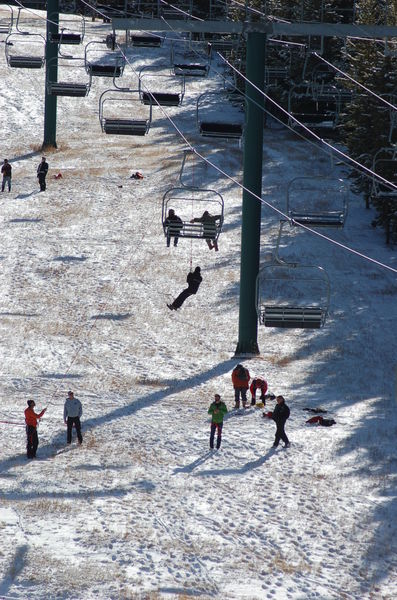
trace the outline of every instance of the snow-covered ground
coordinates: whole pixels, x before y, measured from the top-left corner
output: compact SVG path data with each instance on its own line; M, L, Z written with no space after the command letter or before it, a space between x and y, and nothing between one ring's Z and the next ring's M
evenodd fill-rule
M225 223L217 254L202 241L181 240L177 248L167 249L161 223L162 196L170 187L178 186L185 143L160 108L153 108L153 124L147 137L107 136L101 132L98 116L99 97L112 81L95 77L87 99L58 98L57 149L46 154L50 167L46 193L39 193L35 174L43 140L44 71L9 69L4 58L0 62L1 157L11 160L14 187L1 195L0 310L1 343L0 566L0 599L184 599L189 598L307 600L355 599L390 600L397 597L396 486L397 274L307 232L285 229L279 254L324 267L331 280L330 314L324 329L311 331L259 328L260 356L247 360L234 357L238 334L241 189L210 166L188 164L182 178L217 190L225 201ZM221 451L209 454L209 405L217 391L230 409L234 404L230 373L237 362L267 379L271 392L284 395L292 413L287 425L291 448L272 450L275 426L257 408L227 415ZM288 184L295 176L345 176L346 171L310 145L276 125L264 131L263 196L284 211ZM195 108L198 95L209 89L222 89L215 68L208 79L187 80L183 106L165 110L193 146L231 177L242 180L242 151L235 142L207 140L197 134ZM347 227L327 235L369 257L396 269L397 251L385 246L382 232L371 229L372 211L365 211L363 198L350 194ZM168 41L161 49L132 48L121 84L136 87L139 68L169 61ZM83 403L83 444L67 447L62 405L70 388ZM23 412L29 399L48 409L39 426L38 460L26 461ZM171 313L166 306L184 287L189 266L201 265L203 282L197 295L188 299L180 311ZM275 247L279 216L264 205L262 213L262 261L266 261ZM306 426L307 408L322 407L338 423L331 428ZM109 26L88 22L86 41L105 38ZM44 31L44 21L30 15L25 21L31 31ZM82 67L72 71L78 81L86 79ZM143 173L144 180L129 179L136 169Z

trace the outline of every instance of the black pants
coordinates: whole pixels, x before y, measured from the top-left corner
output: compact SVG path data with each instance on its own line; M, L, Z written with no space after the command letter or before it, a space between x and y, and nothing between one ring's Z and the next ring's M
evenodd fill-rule
M46 175L44 174L39 174L38 176L40 188L41 191L45 191L46 189Z
M234 390L235 398L235 402L236 406L239 406L240 402L240 395L243 402L244 403L248 402L247 401L247 388L235 388Z
M72 429L74 424L75 426L78 440L80 444L81 444L83 440L81 432L81 427L80 418L78 417L68 417L67 420L67 443L70 444L72 440Z
M26 426L27 442L27 458L32 458L36 457L36 453L38 445L38 436L36 427L31 426Z
M213 449L214 447L214 442L215 432L217 429L217 441L216 445L217 449L219 449L221 445L221 439L222 433L223 423L211 423L210 444L210 448Z
M172 303L175 309L176 309L180 308L186 299L190 296L194 294L189 288L186 288L186 289L182 291L176 299Z
M179 234L170 233L168 230L167 237L167 247L171 246L170 245L171 237L175 238L174 239L173 245L176 247L178 244Z
M276 432L274 445L278 445L281 438L285 444L289 444L289 441L287 436L284 430L285 422L283 421L284 422L280 422L276 423Z

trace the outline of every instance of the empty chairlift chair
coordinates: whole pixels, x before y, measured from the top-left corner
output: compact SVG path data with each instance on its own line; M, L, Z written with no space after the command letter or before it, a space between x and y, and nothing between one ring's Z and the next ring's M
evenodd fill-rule
M382 148L375 154L372 165L372 171L386 180L397 186L397 154L394 148ZM373 199L387 203L397 199L397 190L377 177L373 176L372 182L371 195Z
M84 38L85 32L85 22L84 18L81 18L81 24L79 28L81 30L78 32L76 31L77 27L75 26L77 25L76 21L70 21L67 26L62 27L61 31L55 32L50 32L49 37L50 42L55 43L59 45L77 45L81 44Z
M325 323L329 308L330 294L330 285L328 275L322 267L317 266L281 263L276 261L260 269L257 281L257 310L259 323L267 327L283 328L316 329L323 327Z
M199 239L217 241L222 230L224 215L224 202L222 196L214 190L183 186L179 188L171 188L163 195L162 210L162 222L165 238L173 237ZM206 211L213 217L217 216L217 219L206 223L204 218L202 222L196 221L192 222L196 217L201 218ZM176 215L182 220L178 223L170 223L167 219L170 209L174 210Z
M293 86L290 90L288 98L288 111L291 115L289 123L292 128L298 128L302 125L318 133L330 136L334 135L339 121L341 103L339 90L334 86L329 86L325 89L320 87L316 88L304 86Z
M165 68L161 66L155 70L151 67L141 69L139 73L139 91L141 102L147 105L151 104L154 106L180 106L183 101L185 90L185 82L184 78L176 77L156 71Z
M154 34L130 34L130 42L132 46L139 47L146 47L157 48L162 46L164 39L162 36Z
M47 69L47 94L54 96L64 96L80 98L87 96L90 90L91 84L91 75L86 81L82 81L82 74L86 80L86 74L82 60L77 58L57 57L59 67L58 76L61 75L61 80L57 81L51 81L52 69L50 68ZM78 75L79 79L76 79L76 74Z
M43 67L45 60L45 40L43 36L39 34L33 34L27 33L12 33L8 35L5 41L5 55L8 66L13 68L40 69Z
M348 209L348 189L342 180L334 178L308 177L297 177L290 181L287 190L287 215L291 219L290 224L295 225L301 224L313 227L343 228L346 221Z
M119 135L145 136L149 131L152 118L152 108L151 104L144 108L141 103L139 97L139 90L123 89L109 89L101 94L99 102L99 118L102 131L107 134Z
M211 53L198 45L193 48L191 40L181 40L180 42L173 41L171 45L171 61L173 74L177 76L192 77L205 77L209 74Z
M196 107L196 119L199 132L203 137L208 137L241 140L243 133L243 116L239 110L230 103L227 92L205 92L198 97Z
M11 33L13 25L13 11L12 7L4 3L1 7L7 11L0 14L0 35L7 35Z
M103 41L93 41L86 44L85 51L85 68L87 73L92 77L105 77L118 78L122 76L125 68L125 59L119 52L115 51L106 52L104 46L109 47L107 40Z

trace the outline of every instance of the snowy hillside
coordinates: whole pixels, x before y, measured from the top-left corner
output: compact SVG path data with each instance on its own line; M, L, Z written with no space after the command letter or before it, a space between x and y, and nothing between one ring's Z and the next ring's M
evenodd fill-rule
M44 70L11 69L0 59L1 158L8 158L13 168L12 191L1 193L0 310L1 360L0 543L0 598L27 600L205 599L234 600L391 600L397 597L396 409L397 347L397 274L312 234L286 228L280 244L280 255L325 267L331 282L330 313L324 328L317 330L259 328L260 356L248 360L234 357L238 336L241 188L210 166L188 163L183 181L214 189L224 197L225 221L217 253L209 250L204 240L180 240L177 248L167 248L161 221L163 194L177 185L186 144L168 119L167 114L190 143L228 176L242 181L242 152L237 143L200 138L196 123L196 98L207 89L222 89L222 65L213 63L209 78L188 79L182 107L153 108L153 123L146 137L104 135L98 117L99 95L112 85L112 79L94 78L87 98L58 98L57 148L45 153L50 167L46 192L40 194L35 172L42 155ZM296 176L346 177L344 166L333 167L329 157L275 123L264 131L263 197L285 211L287 185ZM286 428L292 447L273 449L275 426L257 407L226 415L221 450L209 453L209 406L217 392L231 409L234 403L231 372L237 362L267 379L271 392L283 394L292 412ZM365 210L363 198L350 194L346 228L326 234L360 253L397 269L397 251L384 245L383 233L370 227L374 212ZM128 48L129 63L119 84L137 89L140 68L169 62L170 41L160 49ZM83 444L67 446L62 408L69 388L83 402ZM27 399L35 399L37 410L49 406L38 429L40 442L37 460L26 460L24 414ZM183 288L190 266L201 266L203 282L196 296L190 297L177 313L166 307ZM262 212L262 262L268 261L277 240L279 215L264 206ZM305 423L313 407L322 407L337 423L332 427L311 427ZM88 21L85 41L105 38L110 26ZM27 27L44 35L45 21L31 14L24 19ZM82 66L71 71L78 81L87 78ZM129 178L137 169L145 176L141 181Z

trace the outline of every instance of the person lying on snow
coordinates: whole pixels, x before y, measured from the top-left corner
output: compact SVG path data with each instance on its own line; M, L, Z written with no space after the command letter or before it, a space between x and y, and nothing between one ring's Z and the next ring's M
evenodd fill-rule
M334 419L325 419L321 416L315 416L306 421L306 423L310 424L314 424L324 426L331 426L337 423Z

